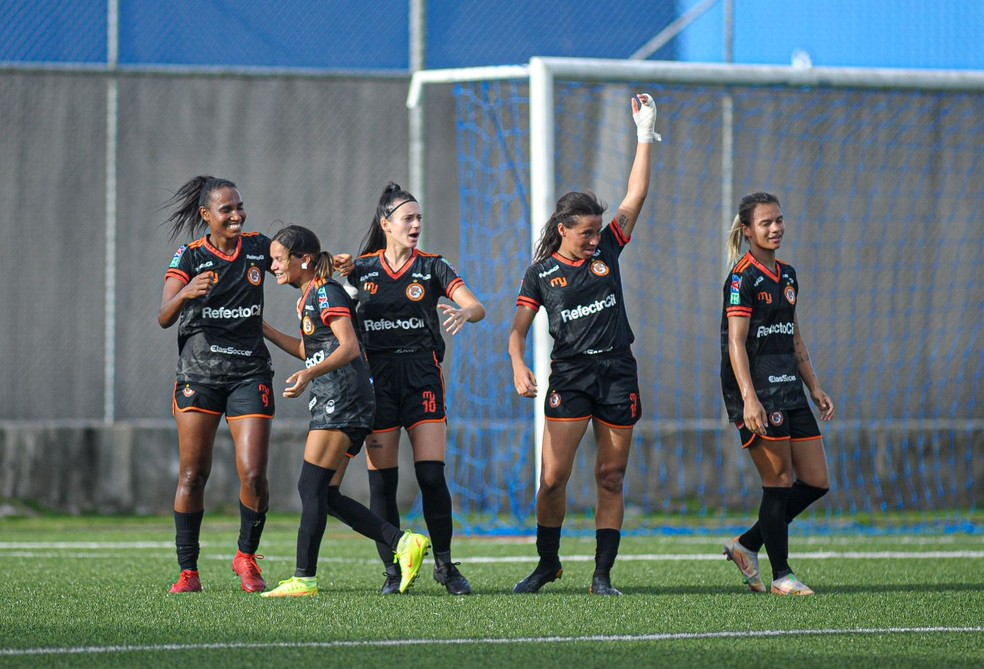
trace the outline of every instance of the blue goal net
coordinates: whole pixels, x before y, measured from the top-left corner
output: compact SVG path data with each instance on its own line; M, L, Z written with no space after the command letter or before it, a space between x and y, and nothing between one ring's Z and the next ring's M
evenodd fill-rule
M673 516L723 518L755 511L761 492L758 476L724 416L719 383L721 291L726 272L725 237L741 194L764 189L780 197L787 231L778 257L797 268L801 284L798 319L821 383L836 404L835 420L821 425L832 479L831 491L811 513L838 519L887 511L910 511L921 517L956 518L976 507L984 477L984 408L979 400L984 372L984 274L981 270L984 236L984 92L809 86L593 82L556 81L554 93L555 188L557 195L574 190L594 191L614 212L623 196L636 141L628 100L633 91L652 92L658 105L657 129L665 140L655 148L651 191L621 262L627 308L635 336L645 418L637 425L626 480L626 529L651 530ZM472 532L526 532L535 527L535 452L532 401L515 395L506 346L520 281L530 261L530 89L527 80L472 82L455 86L461 231L458 264L489 312L482 335L456 337L449 362L457 381L449 386L449 478L458 515ZM590 516L595 502L593 441L590 428L579 450L568 492L568 510Z

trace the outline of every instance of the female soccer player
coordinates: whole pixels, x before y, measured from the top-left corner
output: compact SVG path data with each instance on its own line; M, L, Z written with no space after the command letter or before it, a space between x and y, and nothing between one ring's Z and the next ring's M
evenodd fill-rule
M298 487L302 502L301 518L297 541L297 562L294 576L281 582L274 590L262 593L262 597L298 597L318 594L317 560L329 512L364 535L387 546L401 567L402 577L398 591L405 592L415 579L430 542L422 535L401 531L339 491L348 459L357 455L372 426L375 403L368 365L352 320L353 308L351 299L337 282L330 278L334 268L332 255L322 251L318 237L307 228L292 225L283 228L274 236L271 245L272 269L278 284L298 287L303 295L298 303L301 338L292 337L264 323L264 335L283 350L305 361L305 368L288 377L284 397L300 397L306 387L311 386L310 410L312 414Z
M592 418L597 449L595 473L597 486L595 570L589 592L598 595L621 595L611 583L610 573L618 551L624 512L623 482L634 426L641 416L637 368L630 346L634 339L625 311L618 257L629 240L649 190L656 107L651 95L641 94L630 100L638 141L625 196L609 226L602 228L605 206L590 193L572 192L562 196L544 228L533 263L525 273L508 342L515 388L520 397L537 397L537 379L525 362L526 338L540 305L546 309L550 333L554 339L551 374L545 400L546 425L543 438L541 472L536 504L538 565L532 573L515 586L514 593L534 593L564 574L559 555L561 530L566 512L566 488L579 444Z
M757 523L750 530L724 544L724 555L739 567L751 591L765 592L758 565L758 550L765 543L773 572L771 592L780 595L811 595L815 592L798 580L788 564L788 523L829 490L829 477L822 437L803 390L804 382L824 421L829 421L834 414L833 402L820 386L796 317L800 289L794 268L776 258L786 227L778 199L770 193L756 192L742 197L728 240L730 256L734 265L724 285L721 330L721 378L723 395L729 418L738 428L742 447L747 449L761 478L763 490ZM741 256L742 238L748 240L749 252Z
M200 592L202 587L197 564L200 551L199 537L204 511L204 491L211 469L215 436L221 417L225 413L235 445L237 469L241 480L239 549L231 565L246 592L261 592L266 588L256 556L269 502L267 467L270 430L275 404L271 391L273 370L262 332L263 277L270 268L269 238L254 232L244 232L246 213L239 190L232 181L200 175L182 186L165 206L174 208L165 224L171 223L171 241L183 233L192 238L205 229L207 235L178 248L166 272L158 323L165 329L178 322L179 357L172 405L178 431L180 467L175 503L176 547L181 572L170 593Z
M424 517L433 546L436 564L433 577L453 595L471 594L471 585L451 560L452 502L445 475L446 423L444 384L441 366L445 350L438 309L444 314L443 328L454 336L467 324L483 320L486 310L448 261L439 255L426 253L416 248L422 225L422 210L415 197L391 181L382 192L363 247L347 280L359 291L358 309L374 383L376 408L373 431L366 441L370 488L370 509L396 526L400 523L397 503L398 455L401 428L407 431L414 455L416 477L422 494ZM380 555L387 567L382 594L397 594L401 576L388 556L389 548L377 543ZM443 296L453 301L455 305L438 303Z

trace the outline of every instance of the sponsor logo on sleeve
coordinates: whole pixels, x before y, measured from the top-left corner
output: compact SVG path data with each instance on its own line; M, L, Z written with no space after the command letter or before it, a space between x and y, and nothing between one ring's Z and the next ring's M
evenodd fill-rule
M318 288L317 296L318 298L318 308L321 310L327 309L329 305L326 289L323 286Z
M175 268L179 266L180 259L187 248L187 246L181 246L176 252L173 257L170 263L169 268Z
M733 274L731 279L730 298L730 305L740 305L740 283L741 279L739 275Z

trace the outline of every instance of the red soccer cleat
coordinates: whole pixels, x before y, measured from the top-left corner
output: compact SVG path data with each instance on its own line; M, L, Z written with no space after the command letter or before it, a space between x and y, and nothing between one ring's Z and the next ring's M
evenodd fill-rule
M264 557L253 554L246 554L238 550L232 564L232 569L241 580L241 590L248 592L262 592L266 590L266 584L261 575L261 570L256 561Z
M170 590L170 594L196 593L202 591L202 586L198 570L182 570L177 581L172 586Z

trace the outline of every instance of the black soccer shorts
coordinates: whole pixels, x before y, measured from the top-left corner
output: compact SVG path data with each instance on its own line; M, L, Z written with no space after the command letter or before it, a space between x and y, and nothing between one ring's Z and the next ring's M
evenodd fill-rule
M633 427L642 416L642 406L639 394L638 374L636 361L629 350L580 356L572 358L553 361L549 381L549 388L545 401L545 419L550 420L577 420L591 418L615 427Z

